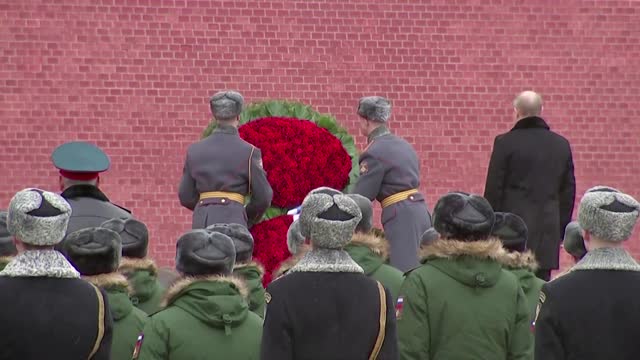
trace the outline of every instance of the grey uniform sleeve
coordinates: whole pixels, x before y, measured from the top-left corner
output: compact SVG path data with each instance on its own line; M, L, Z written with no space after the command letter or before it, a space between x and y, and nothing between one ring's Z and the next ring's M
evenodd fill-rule
M251 199L246 208L246 211L249 225L259 222L266 210L270 207L273 195L272 189L267 179L266 173L263 168L262 161L261 151L256 148L252 155L251 164L251 176L249 185L251 189Z
M353 193L359 194L373 201L375 200L380 191L385 172L383 164L380 160L371 155L369 152L365 151L361 155L359 163L360 165L360 174Z
M506 161L505 152L500 147L500 136L495 138L495 139L489 165L486 181L484 196L490 203L494 210L499 211L502 205L502 199L504 191L504 185L506 174L506 169L507 165Z
M191 174L189 167L189 158L187 153L187 157L183 169L183 174L179 185L178 194L181 205L191 210L195 208L199 199L199 194L196 188L196 183Z

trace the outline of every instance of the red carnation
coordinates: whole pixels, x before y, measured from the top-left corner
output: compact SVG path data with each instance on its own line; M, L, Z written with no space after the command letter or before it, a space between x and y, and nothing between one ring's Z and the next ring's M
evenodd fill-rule
M254 244L253 256L265 267L265 274L263 278L263 283L265 287L272 279L272 272L276 270L282 262L289 258L290 254L287 245L287 232L293 220L293 216L284 215L258 223L251 228L251 232L254 238Z

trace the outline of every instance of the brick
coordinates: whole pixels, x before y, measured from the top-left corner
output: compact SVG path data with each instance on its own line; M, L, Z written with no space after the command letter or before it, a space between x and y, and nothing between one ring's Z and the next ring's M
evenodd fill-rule
M175 239L190 227L190 212L179 207L176 191L187 146L197 139L210 119L207 97L221 88L238 88L249 101L277 98L300 100L332 114L353 134L359 133L355 108L358 97L375 93L390 97L394 103L393 130L413 143L422 159L422 189L431 208L439 196L455 188L482 193L494 136L513 127L511 99L519 91L531 87L545 96L545 115L551 126L572 142L579 194L595 184L609 184L640 197L636 155L640 150L640 109L634 105L640 88L640 47L632 38L640 29L635 17L640 10L640 2L601 0L587 3L547 1L524 6L501 0L482 2L475 0L416 2L309 1L101 0L83 6L72 0L58 0L53 5L11 1L1 3L0 58L2 76L0 100L3 181L0 185L0 207L5 206L15 191L31 185L57 190L57 176L48 159L53 148L64 141L79 139L98 142L110 155L114 164L103 180L105 193L149 224L152 236L151 253L164 265L172 264ZM637 230L629 247L640 256L640 236ZM522 26L522 20L546 25L534 31ZM365 138L357 134L356 144L363 149Z

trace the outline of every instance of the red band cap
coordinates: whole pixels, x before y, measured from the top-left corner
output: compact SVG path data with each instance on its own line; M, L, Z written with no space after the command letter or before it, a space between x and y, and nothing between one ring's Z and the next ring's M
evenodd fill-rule
M99 173L97 172L72 172L64 170L60 170L60 175L68 179L82 181L86 181L95 179L99 177Z

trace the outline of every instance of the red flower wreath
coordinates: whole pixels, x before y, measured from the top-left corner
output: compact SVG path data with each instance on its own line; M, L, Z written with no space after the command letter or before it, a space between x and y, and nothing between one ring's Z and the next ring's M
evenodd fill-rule
M293 221L293 216L283 215L257 224L252 227L251 232L255 240L253 254L254 258L258 259L265 268L265 274L263 278L263 283L265 287L272 279L272 272L276 270L280 264L290 256L287 245L286 236L289 227Z
M283 208L291 208L300 205L308 192L321 186L326 186L341 190L348 184L352 163L349 155L338 138L325 129L320 127L311 121L292 118L268 117L246 123L239 128L240 136L246 141L261 149L264 167L273 190L272 206Z

